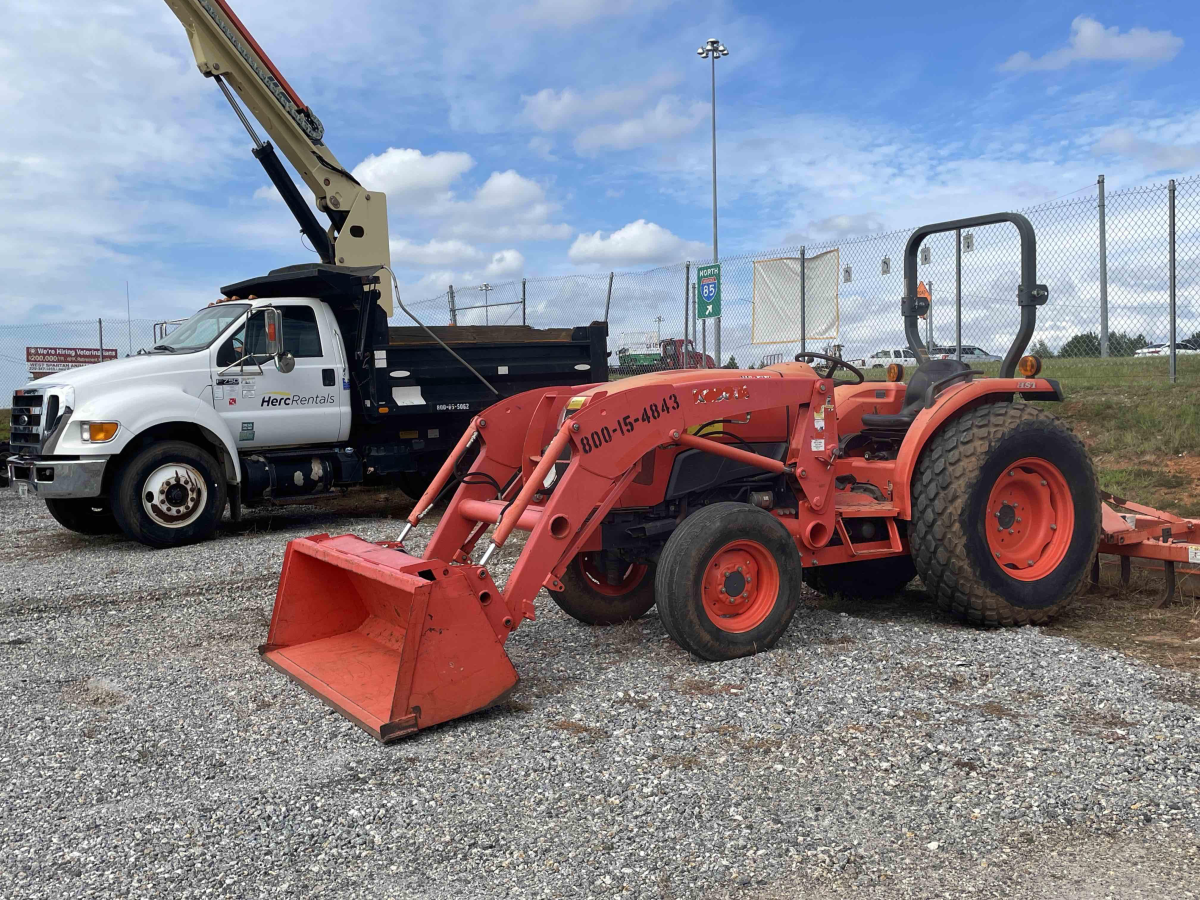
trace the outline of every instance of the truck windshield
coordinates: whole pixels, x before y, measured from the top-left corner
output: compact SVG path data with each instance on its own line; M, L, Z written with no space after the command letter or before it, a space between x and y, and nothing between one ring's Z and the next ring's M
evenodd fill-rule
M206 349L236 320L248 309L248 304L222 303L201 310L183 323L166 337L163 342L154 346L154 351L165 352L193 352Z

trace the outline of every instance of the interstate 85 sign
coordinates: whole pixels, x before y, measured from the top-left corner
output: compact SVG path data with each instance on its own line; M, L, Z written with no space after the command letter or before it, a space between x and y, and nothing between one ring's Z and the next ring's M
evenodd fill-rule
M697 318L715 318L721 315L720 263L697 267Z

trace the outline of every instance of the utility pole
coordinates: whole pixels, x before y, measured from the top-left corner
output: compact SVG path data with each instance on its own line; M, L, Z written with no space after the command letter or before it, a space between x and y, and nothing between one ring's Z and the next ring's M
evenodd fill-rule
M656 325L656 346L661 344L661 324L663 320L663 316L659 315L654 318Z

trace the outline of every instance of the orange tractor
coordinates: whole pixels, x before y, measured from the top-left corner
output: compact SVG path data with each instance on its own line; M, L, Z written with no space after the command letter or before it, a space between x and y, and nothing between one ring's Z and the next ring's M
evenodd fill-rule
M1139 526L1102 506L1092 462L1081 442L1052 415L1025 401L1062 399L1056 382L1038 377L1040 362L1023 354L1048 289L1036 283L1034 229L1020 214L998 214L927 226L914 232L905 250L904 331L920 363L907 386L894 368L888 382L866 382L861 372L840 359L809 353L763 370L670 370L608 383L531 391L502 401L477 416L412 512L398 542L370 543L351 536L314 536L289 543L264 656L268 661L384 742L494 704L518 683L503 645L523 620L535 618L534 598L543 586L566 612L585 623L607 624L638 618L656 604L665 629L682 648L706 660L725 660L770 649L784 634L799 605L802 581L821 592L868 596L899 590L917 574L942 607L965 622L994 626L1044 622L1084 584L1110 514L1115 528ZM930 234L1003 222L1015 224L1021 237L1020 328L997 377L983 377L956 360L930 360L917 327L927 301L915 292L918 247ZM406 553L402 544L472 453L476 454L419 558ZM516 529L528 535L502 588L487 565ZM1174 545L1168 532L1155 538L1174 554L1191 552L1177 537L1198 523L1178 520Z

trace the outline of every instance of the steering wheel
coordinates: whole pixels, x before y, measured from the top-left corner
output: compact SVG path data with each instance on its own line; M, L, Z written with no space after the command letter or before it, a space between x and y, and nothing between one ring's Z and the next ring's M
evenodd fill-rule
M814 367L814 371L823 379L830 379L838 368L844 368L858 379L848 384L861 384L866 380L863 372L843 359L819 353L809 352L795 354L794 361L803 362L812 359L824 360L829 364L823 372Z

